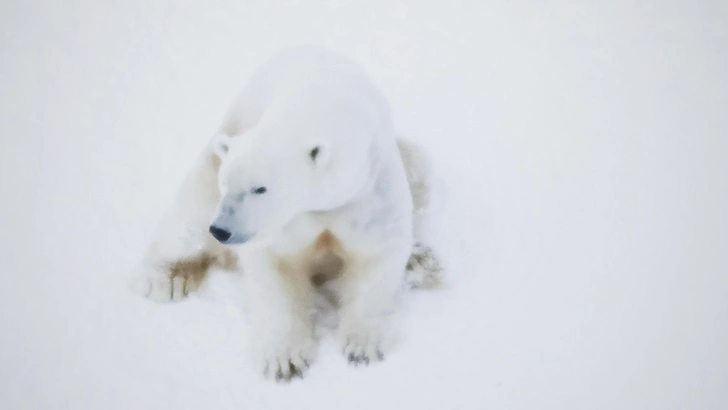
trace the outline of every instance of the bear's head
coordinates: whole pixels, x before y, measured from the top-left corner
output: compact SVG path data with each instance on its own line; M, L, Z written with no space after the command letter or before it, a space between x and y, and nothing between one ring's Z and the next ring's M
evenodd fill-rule
M371 106L336 92L328 93L319 89L315 93L305 90L286 96L283 102L271 104L256 126L239 136L220 135L214 140L215 150L221 161L218 177L221 199L209 232L222 244L233 245L254 241L264 241L277 233L297 216L308 212L329 211L350 203L372 180L376 154L373 143L380 124L372 115Z

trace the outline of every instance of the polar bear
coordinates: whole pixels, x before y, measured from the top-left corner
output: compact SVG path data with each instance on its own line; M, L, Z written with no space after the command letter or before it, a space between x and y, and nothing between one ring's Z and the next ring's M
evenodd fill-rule
M427 158L417 146L396 136L386 99L356 64L335 53L304 45L282 51L257 70L232 105L214 136L210 139L158 229L133 281L135 290L154 301L178 300L199 287L209 267L243 270L246 309L253 329L251 344L263 374L283 381L302 374L315 357L317 343L313 332L314 293L320 291L332 295L340 313L338 331L343 353L352 364L381 361L396 339L397 300L405 286L430 287L438 283L441 269L432 249L422 242L423 213L429 202L429 179Z

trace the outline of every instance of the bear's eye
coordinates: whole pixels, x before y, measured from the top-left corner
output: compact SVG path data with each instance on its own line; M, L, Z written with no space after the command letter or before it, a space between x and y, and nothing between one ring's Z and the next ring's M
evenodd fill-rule
M251 191L255 194L264 194L267 190L267 188L265 187L257 187L259 188L255 188Z

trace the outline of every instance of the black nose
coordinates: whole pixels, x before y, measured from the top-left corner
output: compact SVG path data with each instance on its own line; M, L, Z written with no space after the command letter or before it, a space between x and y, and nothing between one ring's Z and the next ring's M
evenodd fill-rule
M224 242L228 240L231 236L231 232L228 231L217 227L213 225L211 225L209 229L209 231L215 239L216 239L221 242Z

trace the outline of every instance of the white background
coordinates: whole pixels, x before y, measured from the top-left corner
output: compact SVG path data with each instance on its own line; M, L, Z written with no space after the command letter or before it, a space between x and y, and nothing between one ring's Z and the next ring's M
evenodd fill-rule
M334 409L728 409L728 53L728 3L721 1L361 1L8 1L0 4L0 262L0 409ZM365 369L348 367L330 339L325 341L307 379L281 386L260 380L243 355L247 332L223 274L215 275L206 291L178 305L156 305L128 293L124 282L188 168L254 67L281 47L298 42L328 46L360 62L390 99L399 131L429 149L438 175L437 203L433 211L432 239L448 269L445 291L413 293L407 304L404 344L383 363Z

